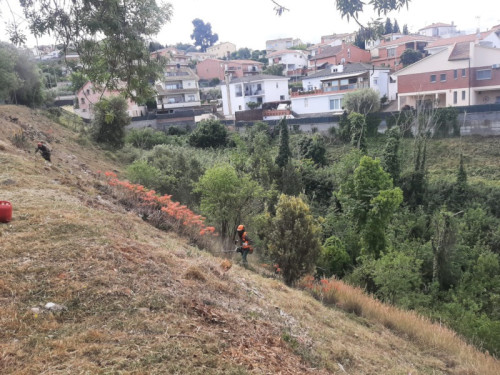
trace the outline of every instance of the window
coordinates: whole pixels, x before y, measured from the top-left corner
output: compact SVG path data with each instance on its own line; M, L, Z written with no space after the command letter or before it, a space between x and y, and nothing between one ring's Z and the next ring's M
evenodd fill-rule
M85 99L83 98L81 98L81 104L85 104Z
M276 88L279 88L279 83L276 83Z
M454 79L457 79L458 77L458 70L455 69L454 72Z
M430 77L430 81L431 83L435 83L436 81L436 75L431 75Z
M341 104L342 100L341 98L338 98L334 99L330 99L330 110L340 110L341 108Z
M462 77L466 77L466 69L462 69Z
M285 100L285 96L284 95L280 95L280 100Z
M485 70L478 70L476 73L476 79L478 80L482 80L491 79L491 70L489 69Z
M466 92L464 89L462 92L461 99L462 97L462 101L466 100Z
M90 89L87 89L87 95L90 95Z
M446 80L446 73L442 73L441 75L440 73L440 80L441 82L445 82Z
M306 97L304 100L304 107L307 108L308 106L308 100Z
M453 103L456 104L457 104L458 98L458 93L459 92L455 91L453 93Z
M387 56L390 57L395 57L396 53L396 48L388 48L387 51Z

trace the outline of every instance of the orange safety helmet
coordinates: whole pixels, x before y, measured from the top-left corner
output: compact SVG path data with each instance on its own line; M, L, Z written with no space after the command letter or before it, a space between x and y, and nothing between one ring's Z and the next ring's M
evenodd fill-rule
M244 225L239 225L237 228L237 230L238 232L242 231L246 230L245 229Z

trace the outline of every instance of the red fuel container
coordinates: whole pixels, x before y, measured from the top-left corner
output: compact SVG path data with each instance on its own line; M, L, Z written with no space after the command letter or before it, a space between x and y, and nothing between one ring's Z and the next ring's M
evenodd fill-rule
M6 223L11 221L12 217L12 206L10 202L6 201L0 201L0 223Z

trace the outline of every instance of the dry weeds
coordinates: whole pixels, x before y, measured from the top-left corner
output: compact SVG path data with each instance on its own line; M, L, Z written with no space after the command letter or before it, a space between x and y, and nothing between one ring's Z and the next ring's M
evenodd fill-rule
M0 176L0 199L10 201L14 206L13 222L0 226L0 373L9 374L233 374L482 374L469 357L396 334L375 319L350 314L323 305L304 292L288 288L279 281L226 262L191 246L185 238L154 228L132 212L128 212L111 197L96 188L97 169L120 170L97 149L88 150L75 143L76 134L23 107L3 106L0 110ZM28 152L12 146L7 133L18 130L20 125L10 120L13 115L37 134L50 136L55 145L52 165L48 165ZM65 306L62 311L48 311L43 307L49 301Z

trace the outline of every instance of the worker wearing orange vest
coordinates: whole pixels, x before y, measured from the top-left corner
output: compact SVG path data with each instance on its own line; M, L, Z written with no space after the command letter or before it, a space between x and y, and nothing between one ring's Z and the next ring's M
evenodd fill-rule
M248 265L247 256L248 254L253 252L253 249L251 245L250 246L251 241L245 229L244 225L240 225L237 227L237 231L239 238L239 247L237 248L237 252L241 252L242 256L242 261L244 265Z

